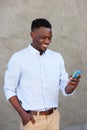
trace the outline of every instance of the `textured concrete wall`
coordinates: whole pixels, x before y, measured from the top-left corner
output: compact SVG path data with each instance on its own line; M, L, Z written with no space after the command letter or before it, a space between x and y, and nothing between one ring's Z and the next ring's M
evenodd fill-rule
M87 78L87 70L86 72L87 62L86 58L87 56L87 43L86 45L87 39L87 0L52 0L54 1L48 0L0 0L0 89L0 130L18 130L19 126L18 121L19 123L19 117L17 113L10 104L5 99L2 88L3 88L4 79L4 75L6 67L6 66L11 55L16 51L28 46L28 45L31 41L31 39L29 35L31 22L34 19L40 17L48 18L52 24L53 26L53 40L51 45L50 46L51 49L58 51L62 54L64 58L67 71L70 74L74 72L75 70L80 69L82 70L82 78L78 88L77 88L76 92L73 96L69 97L64 97L60 92L60 101L59 106L60 104L59 110L61 115L60 126L61 129L67 126L74 125L82 124L86 122L87 122L87 104L86 102L87 96L86 92L87 88L86 82Z

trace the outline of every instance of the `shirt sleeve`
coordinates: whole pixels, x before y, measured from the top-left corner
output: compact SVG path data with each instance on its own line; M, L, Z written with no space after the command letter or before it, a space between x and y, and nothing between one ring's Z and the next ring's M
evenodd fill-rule
M9 100L11 97L16 95L16 90L19 80L20 74L20 70L19 61L17 55L14 54L11 58L7 66L7 69L5 73L4 86L4 92L7 100Z
M62 57L61 55L60 66L60 83L59 81L60 90L61 90L63 95L66 96L73 95L74 93L73 91L71 94L67 94L65 91L65 88L69 80L69 77L67 72L66 71L63 58Z

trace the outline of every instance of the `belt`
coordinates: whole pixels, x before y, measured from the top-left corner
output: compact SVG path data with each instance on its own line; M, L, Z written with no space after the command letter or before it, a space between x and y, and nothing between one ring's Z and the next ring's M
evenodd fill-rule
M29 113L33 115L39 115L37 114L42 115L49 115L53 113L55 109L56 110L58 108L51 108L51 109L44 111L39 111L41 112L37 111L34 111L30 110L25 112Z

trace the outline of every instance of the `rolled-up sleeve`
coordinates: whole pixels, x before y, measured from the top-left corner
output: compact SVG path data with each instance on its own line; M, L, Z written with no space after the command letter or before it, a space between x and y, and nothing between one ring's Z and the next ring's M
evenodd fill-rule
M4 92L7 100L9 100L11 97L16 95L16 89L19 81L20 73L20 67L18 58L15 53L11 58L7 66L7 69L5 73L4 86Z
M60 84L59 82L60 86L60 89L65 97L66 96L67 96L75 94L74 93L74 92L70 94L68 94L65 92L65 88L69 80L69 77L67 72L66 71L63 58L61 56L60 67Z

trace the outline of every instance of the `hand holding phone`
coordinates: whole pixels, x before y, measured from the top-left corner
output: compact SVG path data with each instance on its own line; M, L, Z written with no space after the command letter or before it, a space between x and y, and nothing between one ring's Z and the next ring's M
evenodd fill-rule
M73 92L75 90L79 83L81 76L81 72L82 71L78 70L74 72L72 76L70 76L69 81L66 87L66 93L68 93L68 94Z

